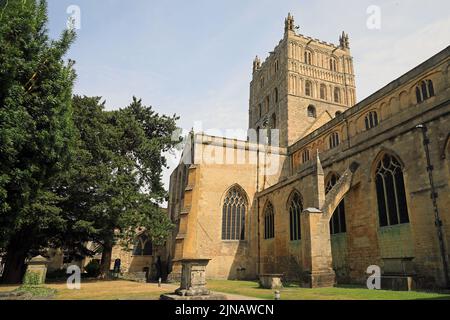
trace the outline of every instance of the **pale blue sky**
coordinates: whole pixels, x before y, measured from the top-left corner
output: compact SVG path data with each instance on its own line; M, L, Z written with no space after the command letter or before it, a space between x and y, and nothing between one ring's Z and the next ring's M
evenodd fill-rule
M65 10L71 5L78 5L81 10L81 28L78 32L78 37L69 54L70 59L76 60L77 80L74 93L103 96L109 109L126 106L131 100L132 94L142 98L145 104L153 105L158 112L170 114L176 113L182 117L178 125L186 129L192 127L195 121L202 121L204 129L213 128L247 128L249 83L251 75L252 60L256 54L264 59L283 36L284 19L289 11L295 16L296 24L300 26L299 32L326 41L336 43L342 30L348 32L357 75L357 97L361 100L402 74L447 46L450 41L450 0L425 1L421 0L376 1L356 0L271 0L180 0L176 1L130 0L48 0L51 36L57 36L65 26L68 15ZM371 5L378 5L381 9L381 30L369 30L366 26L368 15L365 10Z

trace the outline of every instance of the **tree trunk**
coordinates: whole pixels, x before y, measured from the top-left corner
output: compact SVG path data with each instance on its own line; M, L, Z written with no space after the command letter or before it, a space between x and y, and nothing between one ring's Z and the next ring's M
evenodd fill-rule
M2 279L2 283L7 284L18 284L22 282L22 279L26 269L25 260L27 257L29 249L23 246L23 241L20 241L17 237L13 237L10 242L7 248L7 251Z
M103 248L101 261L100 270L100 278L105 279L109 277L110 275L110 270L112 255L112 243L109 241L105 241Z

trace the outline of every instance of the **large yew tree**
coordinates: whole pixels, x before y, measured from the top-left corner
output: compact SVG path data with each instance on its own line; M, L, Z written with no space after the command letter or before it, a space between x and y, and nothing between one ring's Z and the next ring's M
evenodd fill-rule
M105 111L104 104L99 97L84 97L76 96L73 98L74 120L77 131L76 159L70 169L64 176L63 182L58 189L63 199L61 205L68 218L67 230L60 242L66 249L83 249L83 241L90 240L100 245L102 249L102 275L107 276L110 269L112 246L119 242L125 245L134 239L139 229L145 229L154 244L163 244L172 227L169 217L160 209L160 205L167 197L161 178L162 169L166 164L164 153L179 141L171 138L176 130L176 116L170 117L156 113L151 107L144 106L140 100L133 98L133 102L126 108L113 111Z
M46 27L47 21L47 9L45 1L29 0L0 0L0 251L6 252L3 282L14 283L20 282L24 269L24 262L30 251L47 244L49 239L65 229L65 221L62 211L58 205L60 199L54 191L59 175L69 166L74 134L71 103L72 88L75 75L70 62L65 62L63 58L75 36L71 30L65 30L56 42L49 39Z

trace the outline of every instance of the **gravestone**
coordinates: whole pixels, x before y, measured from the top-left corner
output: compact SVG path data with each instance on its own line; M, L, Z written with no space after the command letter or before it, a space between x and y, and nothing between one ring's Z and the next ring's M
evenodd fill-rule
M46 279L47 269L47 265L49 264L49 260L43 256L39 255L31 259L27 264L27 268L26 272L24 276L23 283L25 285L31 285L36 286L44 284Z

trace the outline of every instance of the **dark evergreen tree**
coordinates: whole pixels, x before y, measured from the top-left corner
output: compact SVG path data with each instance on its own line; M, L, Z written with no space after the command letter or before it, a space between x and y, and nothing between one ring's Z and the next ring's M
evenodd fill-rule
M74 120L78 132L77 155L73 165L65 177L66 183L59 188L61 197L65 199L61 204L68 217L68 229L61 242L65 247L82 253L85 241L89 240L100 244L102 249L102 275L106 276L110 267L112 246L119 242L127 246L135 238L138 231L144 229L154 244L163 244L172 227L169 217L160 208L160 204L168 197L161 181L162 168L167 165L163 154L179 141L171 140L176 128L177 116L169 117L155 113L151 107L144 106L141 101L134 98L132 104L124 109L113 111L104 111L104 105L98 97L81 97L75 96L73 100Z
M71 97L73 82L75 77L71 62L65 62L63 58L75 37L73 31L65 30L57 41L49 40L47 28L47 10L46 1L28 0L0 0L0 245L1 251L6 252L3 281L9 283L20 282L24 269L24 262L30 251L48 244L48 240L65 229L66 224L58 205L59 199L54 190L60 173L67 169L70 161L74 133L72 121Z

